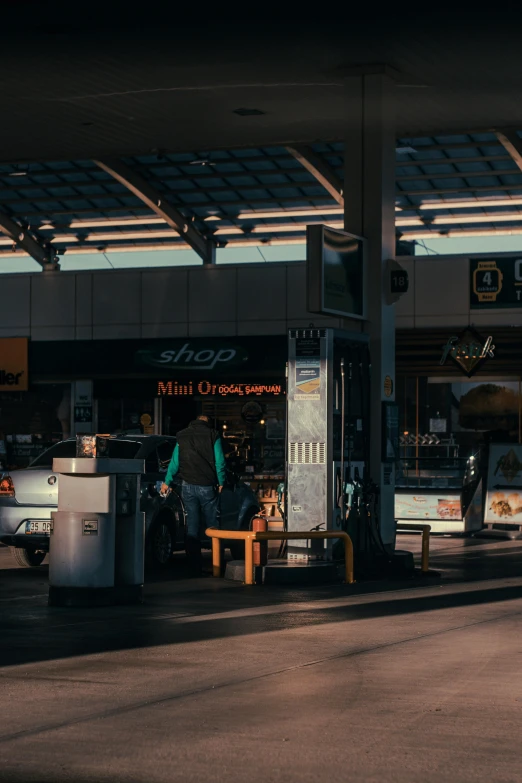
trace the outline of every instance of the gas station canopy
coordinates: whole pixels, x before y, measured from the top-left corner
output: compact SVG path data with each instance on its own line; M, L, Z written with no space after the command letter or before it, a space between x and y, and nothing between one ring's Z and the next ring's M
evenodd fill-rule
M22 5L33 11L40 5L28 2L5 7L3 23L7 34L1 51L3 120L0 129L0 256L32 255L43 264L66 251L70 253L193 248L206 263L215 260L215 247L303 243L308 222L343 226L344 138L352 116L345 88L348 80L367 74L386 72L396 85L396 228L399 239L420 241L439 236L475 236L522 233L522 116L518 80L522 56L515 26L493 17L489 23L453 12L450 25L441 15L407 17L390 10L372 19L369 11L356 9L347 25L326 19L263 21L207 19L181 27L173 8L137 19L109 3L103 14L80 18L70 9L49 19L30 12L20 25Z
M187 248L187 243L182 234L184 225L170 224L129 187L135 180L152 188L161 207L171 206L201 237L211 239L218 247L302 243L308 223L326 223L334 227L343 227L342 193L344 170L343 142L323 142L310 145L281 146L175 153L163 152L107 161L107 168L92 160L7 163L0 165L0 201L3 212L34 236L52 244L55 253ZM403 138L396 142L396 230L401 240L419 240L441 236L474 236L522 233L522 173L514 156L510 154L495 133ZM0 239L0 253L4 256L21 255L24 249L13 250L13 239L4 234ZM127 175L125 183L113 176L121 162Z

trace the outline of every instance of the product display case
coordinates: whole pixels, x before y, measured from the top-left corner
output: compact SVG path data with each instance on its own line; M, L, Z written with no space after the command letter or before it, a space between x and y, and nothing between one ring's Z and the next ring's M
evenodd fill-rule
M462 534L482 529L482 485L479 453L463 454L464 449L450 439L446 441L438 439L414 444L402 441L401 456L397 471L395 501L395 515L398 522L430 523L433 533Z

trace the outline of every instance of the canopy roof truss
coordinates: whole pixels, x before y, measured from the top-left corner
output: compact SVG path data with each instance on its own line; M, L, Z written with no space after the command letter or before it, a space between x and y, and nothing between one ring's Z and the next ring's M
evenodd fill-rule
M55 254L193 248L207 263L214 261L214 248L253 245L303 243L308 223L325 223L335 227L343 226L342 190L344 178L343 143L330 141L302 146L282 146L176 153L161 152L103 162L88 160L36 162L0 165L0 209L6 219L0 225L0 256L33 255L44 248L47 258L54 259ZM481 133L397 139L396 157L396 229L402 241L418 241L441 236L474 236L522 234L522 140L516 130L499 129ZM19 226L37 243L33 248L13 242L12 225Z

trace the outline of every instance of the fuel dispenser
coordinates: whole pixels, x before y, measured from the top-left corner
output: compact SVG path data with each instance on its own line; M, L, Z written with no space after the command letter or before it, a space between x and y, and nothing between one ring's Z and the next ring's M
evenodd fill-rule
M104 457L79 457L71 459L54 458L53 471L59 474L58 511L52 513L49 562L49 604L60 606L93 605L141 602L143 597L144 567L145 516L140 510L140 481L145 469L143 460L116 459Z
M287 494L285 508L286 523L288 531L319 530L345 530L351 536L354 546L356 567L376 559L390 562L393 556L382 543L377 512L379 488L375 485L369 473L370 455L370 396L371 364L367 335L324 328L290 329L289 338L287 400ZM310 563L333 560L336 544L329 540L313 539L306 541L289 541L287 552L288 560L298 563Z

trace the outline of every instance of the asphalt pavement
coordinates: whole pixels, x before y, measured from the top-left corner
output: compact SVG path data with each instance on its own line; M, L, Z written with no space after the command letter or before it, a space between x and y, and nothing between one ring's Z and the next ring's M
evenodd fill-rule
M308 588L247 587L223 580L187 578L182 556L175 559L172 569L148 582L143 606L94 609L64 609L47 606L47 567L30 570L15 568L6 549L0 549L0 781L35 783L124 783L281 781L297 783L349 780L359 783L514 782L522 778L520 739L522 681L517 671L522 657L522 541L436 538L432 542L432 567L440 571L442 581L422 580ZM419 552L419 538L403 535L399 547Z

